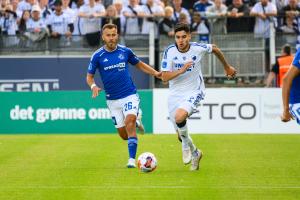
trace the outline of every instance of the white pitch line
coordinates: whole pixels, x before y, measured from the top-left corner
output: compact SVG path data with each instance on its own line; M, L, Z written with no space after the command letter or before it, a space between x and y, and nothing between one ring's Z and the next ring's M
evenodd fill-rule
M236 186L185 186L96 186L82 186L78 185L80 186L0 186L0 190L3 189L300 189L300 186L262 186L256 185L250 186L252 185Z

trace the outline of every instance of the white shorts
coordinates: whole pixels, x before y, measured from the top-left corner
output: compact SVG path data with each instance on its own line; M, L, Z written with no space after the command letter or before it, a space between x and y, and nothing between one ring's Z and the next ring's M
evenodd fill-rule
M140 100L138 94L134 94L124 98L116 100L107 100L107 105L111 113L111 116L114 124L116 128L120 128L125 126L125 125L124 121L127 115L132 114L137 116L138 115L139 107Z
M169 115L170 119L173 124L175 129L176 129L175 117L177 109L181 108L187 111L189 116L193 114L196 110L199 105L200 105L200 101L204 99L205 93L202 91L196 91L188 94L182 95L170 95L168 99L168 103Z
M290 112L293 116L299 125L300 125L300 103L295 103L297 104L289 104Z

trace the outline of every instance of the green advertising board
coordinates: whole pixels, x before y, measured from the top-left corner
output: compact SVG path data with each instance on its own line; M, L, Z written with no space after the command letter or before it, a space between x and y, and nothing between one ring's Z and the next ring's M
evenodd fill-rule
M43 92L39 93L35 92L0 92L0 133L77 133L116 133L109 111L106 105L105 96L103 92L95 99L91 98L91 91L53 91L51 92ZM153 133L153 115L152 90L146 90L144 91L139 91L141 102L140 106L143 111L143 122L147 133Z

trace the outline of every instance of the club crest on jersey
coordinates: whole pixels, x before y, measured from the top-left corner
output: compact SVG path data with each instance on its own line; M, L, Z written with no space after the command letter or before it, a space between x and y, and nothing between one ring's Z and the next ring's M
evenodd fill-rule
M186 57L184 55L183 60L186 60Z
M165 62L162 62L162 67L163 69L167 67L167 62L163 61Z
M118 57L121 61L122 60L124 59L124 55L123 54L119 54Z
M172 59L174 60L178 60L177 56Z
M192 60L194 61L198 58L196 56L192 56Z

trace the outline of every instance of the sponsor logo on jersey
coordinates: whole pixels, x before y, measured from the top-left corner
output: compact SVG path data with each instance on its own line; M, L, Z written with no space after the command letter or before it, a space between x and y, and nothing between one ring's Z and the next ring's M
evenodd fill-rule
M124 69L126 65L125 62L122 62L117 64L104 67L105 72L107 70L108 70L116 68L119 68L119 70L123 70Z

